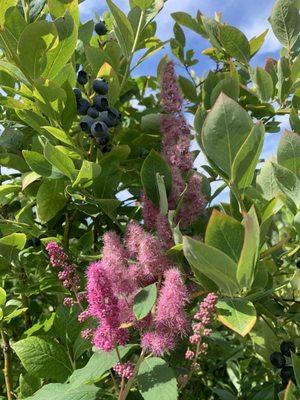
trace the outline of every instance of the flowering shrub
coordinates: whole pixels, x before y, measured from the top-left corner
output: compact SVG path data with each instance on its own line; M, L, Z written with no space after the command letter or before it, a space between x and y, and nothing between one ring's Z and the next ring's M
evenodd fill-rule
M107 0L107 11L95 21L80 22L78 0L5 0L0 3L0 111L2 132L0 138L0 275L0 329L2 350L0 384L0 399L52 400L158 400L234 400L299 399L300 373L299 337L300 265L299 247L300 227L300 124L299 113L300 29L299 0L275 0L269 21L270 27L282 48L275 58L266 58L262 67L260 52L268 31L252 38L224 21L218 12L213 20L198 12L195 17L182 12L173 12L174 36L166 43L156 36L156 16L165 6L161 0L130 0L128 16L111 0ZM290 127L281 133L275 157L264 159L268 144L282 128L282 120ZM188 48L187 31L192 31L200 39L201 55ZM148 75L137 74L137 68L143 63L148 69L150 56L158 71ZM213 68L201 77L198 65L207 56Z

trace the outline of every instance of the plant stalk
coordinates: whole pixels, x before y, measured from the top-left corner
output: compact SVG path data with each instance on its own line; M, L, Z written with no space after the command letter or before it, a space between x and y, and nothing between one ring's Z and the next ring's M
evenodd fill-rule
M139 370L139 368L145 357L144 351L143 349L138 360L135 366L132 377L130 378L125 386L121 391L119 396L119 400L124 400L126 399L133 384L137 374Z
M3 351L4 365L3 372L5 380L5 383L7 395L7 399L9 400L13 400L14 398L13 387L13 383L11 371L11 350L8 336L7 335L4 331L5 330L1 329L1 336L3 343L3 347L2 345Z

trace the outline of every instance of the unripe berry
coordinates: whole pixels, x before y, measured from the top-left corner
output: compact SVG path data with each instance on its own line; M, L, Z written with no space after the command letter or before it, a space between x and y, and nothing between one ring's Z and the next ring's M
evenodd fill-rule
M108 109L109 103L108 104L108 99L106 96L102 95L96 95L93 100L93 107L97 109L96 110L100 111L104 111Z
M81 121L80 123L80 127L82 130L83 131L89 133L91 132L91 127L94 122L95 122L94 119L89 116L85 116Z
M270 356L270 360L271 364L275 366L277 368L281 368L285 366L286 362L286 361L283 355L279 352L273 352Z
M88 77L87 73L83 70L82 70L78 72L77 78L77 82L82 85L85 85L88 81Z
M87 112L87 115L94 119L98 118L99 114L99 111L93 107L90 107Z
M106 34L107 33L107 29L104 21L101 21L95 24L95 32L100 36L102 36Z
M98 78L93 81L92 86L93 90L98 94L102 95L106 95L108 92L109 88L107 82L103 79L98 79Z
M291 356L291 352L295 353L295 346L293 342L289 341L283 341L280 346L280 350L283 355L287 357L289 357Z
M88 110L90 106L90 104L88 100L84 99L80 99L77 105L77 110L79 115L86 115Z

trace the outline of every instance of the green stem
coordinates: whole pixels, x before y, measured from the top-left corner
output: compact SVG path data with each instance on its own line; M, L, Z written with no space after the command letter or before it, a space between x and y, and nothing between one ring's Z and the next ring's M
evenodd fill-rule
M122 391L121 391L119 396L119 400L124 400L126 399L133 384L137 374L139 370L139 368L145 357L145 356L143 349L138 360L135 366L132 377L130 378Z
M3 349L4 364L3 373L4 374L7 397L8 400L12 400L14 399L13 388L13 384L11 370L11 353L9 339L6 333L5 333L3 329L1 329L1 336L3 343L2 347Z

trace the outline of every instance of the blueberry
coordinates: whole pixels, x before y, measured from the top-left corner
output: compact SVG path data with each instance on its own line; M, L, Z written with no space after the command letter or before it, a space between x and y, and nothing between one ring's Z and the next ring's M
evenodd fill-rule
M105 122L108 127L112 127L116 126L120 123L121 119L121 116L118 110L112 107L107 110L103 112L102 112L100 117L103 122Z
M41 244L41 240L38 238L33 238L33 246L35 247L39 247Z
M91 127L94 122L95 122L93 118L89 116L86 116L81 120L80 125L80 129L81 127L82 131L89 133L91 132Z
M286 362L286 361L283 355L279 352L273 352L270 356L270 360L271 364L277 368L281 368L285 366Z
M293 379L295 378L294 373L293 367L289 366L286 366L282 368L280 372L280 377L281 375L282 380L286 380Z
M91 128L91 133L96 140L97 145L102 146L106 145L109 141L110 139L110 135L107 128L106 124L101 121L98 121L94 123Z
M283 355L287 357L289 357L291 356L291 352L295 353L295 346L293 342L289 341L283 341L280 346L280 350Z
M299 270L300 268L300 260L299 258L296 262L296 266Z
M108 92L109 88L107 82L103 79L95 79L92 84L92 87L95 92L101 95L106 95Z
M95 119L98 118L99 114L99 111L96 111L98 110L92 107L88 107L90 108L87 111L87 115L90 116L90 117Z
M73 92L75 96L77 102L82 98L82 94L80 89L76 88L73 88Z
M112 150L112 146L110 145L105 145L101 150L103 154L108 153Z
M108 109L108 98L106 96L100 95L96 95L93 100L93 107L97 109L99 111L104 111Z
M95 24L95 32L100 36L102 36L106 34L107 33L107 29L104 21L101 21Z
M88 100L84 99L80 99L77 104L77 110L79 115L86 115L88 110L90 106L90 104Z
M77 78L77 82L82 85L85 85L88 81L88 77L87 73L83 70L82 70L78 72Z

